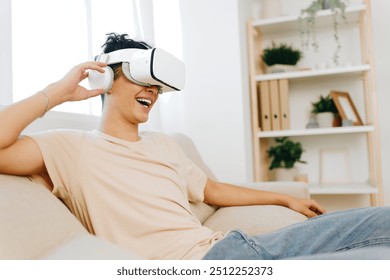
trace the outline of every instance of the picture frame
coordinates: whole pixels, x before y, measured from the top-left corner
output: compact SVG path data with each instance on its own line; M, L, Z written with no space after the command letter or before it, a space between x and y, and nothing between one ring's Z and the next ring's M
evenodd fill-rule
M331 96L339 113L342 120L352 121L353 126L363 125L362 119L361 119L359 114L348 92L332 91L331 92Z
M329 149L320 149L320 184L341 184L350 183L350 169L348 149L344 148L333 148Z

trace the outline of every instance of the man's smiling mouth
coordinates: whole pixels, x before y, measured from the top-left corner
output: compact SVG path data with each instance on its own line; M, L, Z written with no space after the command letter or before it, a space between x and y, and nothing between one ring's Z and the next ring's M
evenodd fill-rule
M144 98L136 98L136 101L140 103L142 105L148 108L149 108L152 103L152 101L148 99Z

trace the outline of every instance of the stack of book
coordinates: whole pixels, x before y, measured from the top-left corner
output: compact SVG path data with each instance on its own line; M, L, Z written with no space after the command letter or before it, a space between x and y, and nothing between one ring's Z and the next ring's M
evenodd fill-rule
M287 79L280 80L276 80L262 81L258 83L259 89L258 88L259 96L259 104L260 112L259 119L260 127L262 131L266 131L283 130L290 129L289 101L289 85Z

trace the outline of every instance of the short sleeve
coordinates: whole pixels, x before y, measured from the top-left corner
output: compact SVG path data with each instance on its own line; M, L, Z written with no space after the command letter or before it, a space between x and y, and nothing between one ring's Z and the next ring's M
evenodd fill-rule
M76 184L75 180L77 178L76 173L77 173L80 154L79 148L81 145L83 135L83 131L69 130L52 130L44 132L27 135L36 142L40 149L43 156L44 162L49 175L53 183L53 194L62 198L66 198L64 192L70 192L69 187Z
M207 181L207 175L196 165L190 160L188 158L189 162L189 163L187 167L187 172L188 178L187 176L189 201L194 202L203 202L204 200L204 191Z
M185 179L188 195L188 200L192 202L203 202L204 198L204 190L207 180L207 175L190 159L188 157L180 147L177 143L178 152L180 159L180 163L183 168L183 172Z

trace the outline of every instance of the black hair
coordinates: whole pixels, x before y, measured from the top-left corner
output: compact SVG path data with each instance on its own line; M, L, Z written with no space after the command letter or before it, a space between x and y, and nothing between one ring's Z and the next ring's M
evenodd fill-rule
M106 41L101 47L103 48L103 52L105 53L109 53L117 50L129 48L145 49L149 49L152 48L150 45L142 41L136 41L130 38L128 34L127 34L108 33L107 36ZM115 64L109 65L112 69L114 73L114 80L118 77L120 73L121 72L116 70L121 66L121 63L119 63Z
M144 49L148 49L152 48L150 45L142 41L136 41L130 38L128 34L120 34L112 32L105 35L107 36L106 41L101 47L103 48L103 53L107 53L122 49L131 48ZM123 63L116 63L118 64L113 64L108 66L113 70L114 74L114 80L118 78L121 73L121 64ZM101 95L102 101L103 104L104 102L104 94Z
M148 49L152 48L150 45L142 41L136 41L130 38L128 34L107 33L107 37L106 41L102 46L104 54L105 53L107 53L115 51L121 49L129 48Z

